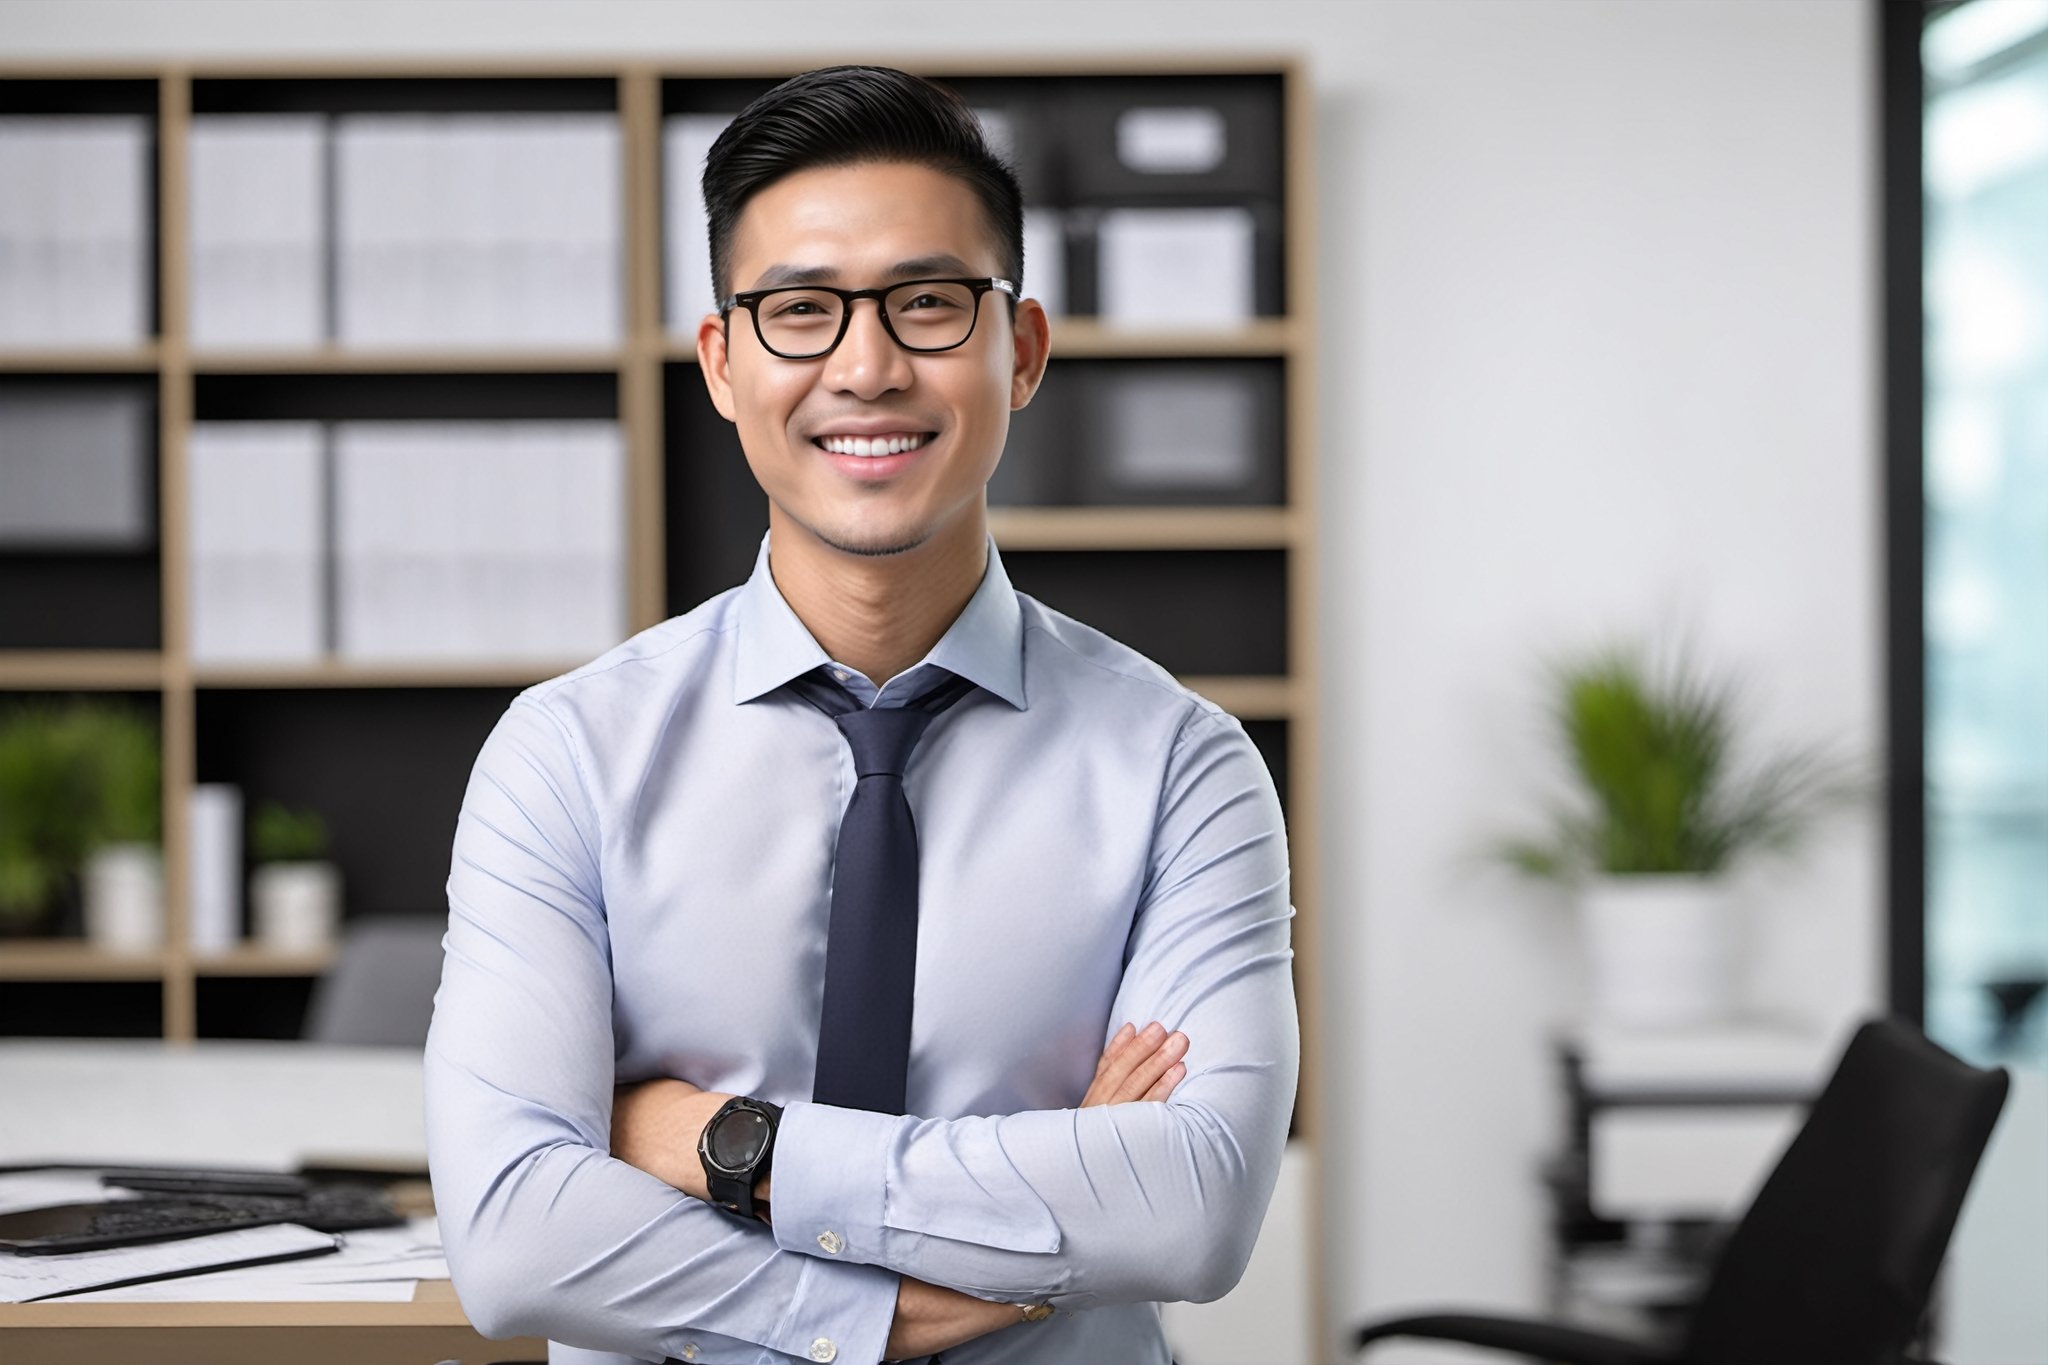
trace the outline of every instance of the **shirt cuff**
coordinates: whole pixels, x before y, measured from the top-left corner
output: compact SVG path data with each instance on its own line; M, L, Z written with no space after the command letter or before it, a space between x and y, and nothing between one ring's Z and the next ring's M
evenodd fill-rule
M875 1264L882 1260L883 1225L889 1155L903 1117L800 1100L786 1106L778 1123L772 1170L771 1215L776 1244L782 1249L849 1263Z
M775 1329L773 1339L765 1344L800 1361L835 1362L839 1365L868 1365L883 1360L896 1309L901 1277L896 1272L873 1266L848 1264L833 1265L803 1258L795 1293L787 1311Z

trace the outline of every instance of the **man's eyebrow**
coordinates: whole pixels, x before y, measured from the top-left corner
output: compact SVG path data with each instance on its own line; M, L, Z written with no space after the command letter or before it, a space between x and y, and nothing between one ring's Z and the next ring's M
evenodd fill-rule
M882 274L887 281L940 276L969 276L973 272L966 262L949 253L935 253L898 262ZM779 262L765 269L755 280L754 289L837 283L841 273L832 266L800 266Z
M799 266L787 264L776 264L765 269L756 279L752 287L758 289L797 285L821 284L835 282L839 276L836 268L828 266Z
M933 276L971 276L973 272L966 262L949 253L938 253L899 262L885 273L885 278L893 280L909 279Z

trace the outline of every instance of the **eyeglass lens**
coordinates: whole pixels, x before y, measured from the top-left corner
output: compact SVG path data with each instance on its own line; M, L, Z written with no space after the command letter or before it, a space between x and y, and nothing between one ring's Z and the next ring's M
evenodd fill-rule
M944 350L964 343L976 321L976 291L968 286L951 283L912 282L890 289L881 302L890 328L900 343L911 350ZM840 334L845 302L834 294L812 289L777 290L760 299L754 310L760 338L769 349L788 358L807 358L829 351Z

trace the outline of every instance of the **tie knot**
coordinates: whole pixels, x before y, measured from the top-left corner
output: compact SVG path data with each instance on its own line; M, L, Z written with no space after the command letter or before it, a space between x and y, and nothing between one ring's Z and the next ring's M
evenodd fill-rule
M906 707L866 708L835 716L836 722L848 741L858 778L882 775L901 777L921 736L934 718L934 713L917 706Z

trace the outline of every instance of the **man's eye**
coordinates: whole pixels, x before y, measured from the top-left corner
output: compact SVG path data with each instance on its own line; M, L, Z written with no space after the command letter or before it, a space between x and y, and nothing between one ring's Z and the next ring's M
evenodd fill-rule
M953 301L945 296L928 293L922 293L912 298L902 305L905 310L943 308L953 306Z

